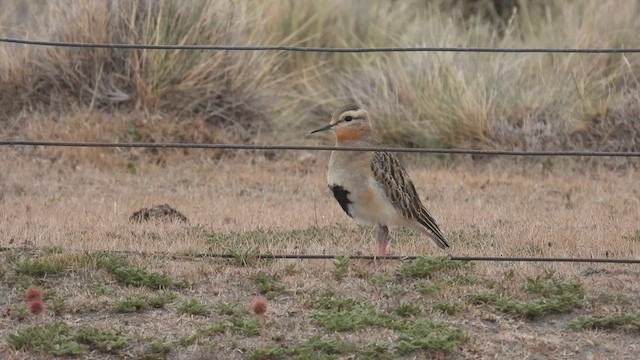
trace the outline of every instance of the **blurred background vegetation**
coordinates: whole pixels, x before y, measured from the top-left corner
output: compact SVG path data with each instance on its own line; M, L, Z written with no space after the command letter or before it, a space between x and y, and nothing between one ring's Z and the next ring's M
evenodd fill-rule
M336 54L290 52L168 51L64 48L0 44L0 132L5 137L78 140L297 143L316 143L320 140L306 136L309 130L326 121L335 107L354 100L370 111L380 140L389 145L429 147L462 147L533 150L578 149L640 151L640 101L638 82L639 54L596 54L408 53ZM473 47L610 48L640 48L640 2L633 0L428 0L346 1L248 0L190 1L168 0L75 0L37 1L0 0L0 36L75 42L151 44L184 44L285 45L324 47L419 46Z

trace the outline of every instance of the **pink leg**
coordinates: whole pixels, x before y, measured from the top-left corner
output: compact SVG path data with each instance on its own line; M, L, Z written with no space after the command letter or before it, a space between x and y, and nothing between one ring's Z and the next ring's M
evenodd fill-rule
M379 227L379 231L377 239L378 245L378 256L385 256L389 253L387 253L388 237L388 227L384 225L380 225Z

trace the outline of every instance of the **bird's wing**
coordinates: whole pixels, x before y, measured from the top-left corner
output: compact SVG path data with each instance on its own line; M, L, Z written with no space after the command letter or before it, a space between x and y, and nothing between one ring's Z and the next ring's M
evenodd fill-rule
M444 235L439 228L435 220L428 212L421 202L414 185L406 171L395 156L388 152L374 152L371 167L374 177L384 191L387 197L393 205L405 218L415 220L428 230L431 236L439 247L444 248L449 246Z

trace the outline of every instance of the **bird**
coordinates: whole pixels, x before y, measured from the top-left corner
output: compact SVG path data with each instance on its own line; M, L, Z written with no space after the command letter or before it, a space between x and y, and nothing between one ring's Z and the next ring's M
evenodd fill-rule
M388 255L389 226L403 226L428 235L440 249L445 249L449 247L447 239L434 219L422 203L413 183L400 161L392 153L383 151L341 151L333 150L330 156L327 175L328 185L338 203L347 215L355 220L359 225L377 227L377 256L383 257ZM354 103L339 108L333 113L329 124L313 130L311 134L327 131L332 132L336 140L336 146L342 147L365 148L374 147L379 144L374 137L368 112Z

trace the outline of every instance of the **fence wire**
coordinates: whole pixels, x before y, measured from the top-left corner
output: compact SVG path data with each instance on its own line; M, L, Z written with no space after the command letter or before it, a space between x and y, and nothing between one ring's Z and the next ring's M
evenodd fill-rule
M593 258L536 257L482 256L444 256L452 261L472 262L470 261L483 262L534 262L557 263L602 263L625 264L640 264L640 259ZM408 261L426 257L427 256L405 255L393 255L381 256L354 254L353 255L345 254L340 255L332 254L278 254L263 253L259 254L247 254L246 259L267 260L329 260L345 258L363 260L379 260ZM237 259L240 257L236 254L220 253L193 253L147 252L128 250L86 250L66 249L60 248L59 250L63 252L130 255L146 257L161 257L174 259L193 260L210 258L227 259ZM14 250L21 251L42 251L47 249L32 247L0 247L0 252L5 252Z
M133 44L96 43L76 42L50 41L10 38L1 37L0 42L36 46L83 48L131 49L158 50L195 50L218 51L271 51L294 52L339 53L372 53L395 52L456 52L479 53L548 53L583 54L608 54L631 53L640 53L640 48L504 48L482 47L361 47L357 48L351 47L336 48L322 47L311 47L276 45L183 45Z
M122 143L100 142L77 142L53 141L8 140L0 140L0 146L32 146L55 147L79 147L102 148L182 148L205 149L238 150L257 150L324 151L380 151L410 153L441 154L459 154L482 155L511 156L527 156L548 157L552 156L575 157L640 157L640 152L581 151L536 151L502 150L458 149L416 148L394 147L361 147L323 146L291 145L281 145L231 144L207 144L185 143Z

